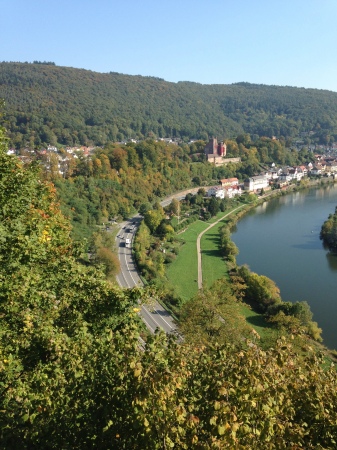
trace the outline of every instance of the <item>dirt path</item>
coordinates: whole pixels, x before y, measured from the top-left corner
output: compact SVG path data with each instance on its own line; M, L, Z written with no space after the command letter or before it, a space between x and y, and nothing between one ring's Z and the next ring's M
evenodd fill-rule
M208 232L207 231L218 223L225 218L246 205L240 205L240 206L234 209L223 216L215 222L210 225L198 235L196 244L197 246L197 250L198 270L198 289L202 289L203 285L202 270L202 260L201 243L201 239L204 233Z

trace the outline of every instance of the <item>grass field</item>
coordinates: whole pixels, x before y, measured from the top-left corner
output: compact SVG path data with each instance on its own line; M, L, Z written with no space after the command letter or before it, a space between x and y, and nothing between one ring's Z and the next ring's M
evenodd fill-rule
M196 243L198 235L212 223L228 213L219 213L208 222L197 221L190 225L187 230L178 236L187 242L182 246L179 254L174 262L170 264L166 273L171 285L175 287L176 292L184 301L194 296L198 292L197 275L197 258ZM219 249L219 228L224 224L226 219L215 225L208 231L203 236L201 240L202 260L203 282L205 288L209 287L218 279L226 276L227 270L225 262L222 258Z
M179 235L179 237L185 240L185 244L181 248L176 260L171 264L169 266L166 273L169 280L170 285L174 286L176 292L183 300L187 300L196 294L198 290L197 275L197 258L196 241L198 236L209 224L198 220L189 226L187 230Z
M227 274L227 267L219 249L220 240L219 235L219 229L225 224L225 218L224 220L215 225L203 235L201 239L202 261L203 284L204 288L208 288L217 280L226 276Z
M260 337L262 342L268 342L272 341L274 342L277 337L277 330L273 329L266 321L262 314L259 314L250 309L248 305L242 304L239 309L241 315L245 317L246 321L249 325L253 327Z
M167 268L167 276L171 285L174 286L176 293L185 301L191 298L198 292L197 275L197 257L196 242L198 235L208 227L211 223L228 214L221 212L208 223L200 221L191 224L187 230L179 235L186 242L182 246L176 260ZM202 259L203 282L204 288L209 288L215 281L228 275L226 263L222 257L219 248L219 230L230 217L226 217L207 231L202 237L201 241ZM277 338L276 331L267 323L262 315L253 311L246 305L242 304L239 309L240 313L246 320L247 324L253 327L260 337L262 343L269 344Z

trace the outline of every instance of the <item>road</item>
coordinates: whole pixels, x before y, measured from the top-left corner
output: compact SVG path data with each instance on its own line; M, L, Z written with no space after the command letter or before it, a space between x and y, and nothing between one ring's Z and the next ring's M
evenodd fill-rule
M143 282L140 278L132 256L132 243L136 232L141 222L142 218L139 214L129 220L122 223L120 231L116 238L116 245L118 249L118 257L120 262L121 270L116 278L119 285L124 288L131 288L137 286L143 286ZM162 329L167 333L173 333L177 332L177 327L173 318L158 302L154 302L152 306L142 306L140 314L149 330L153 332L158 328ZM166 206L175 198L179 200L183 199L189 193L196 194L200 188L198 187L179 192L168 197L159 203L163 206ZM130 246L126 244L127 238L131 242Z
M198 188L194 188L188 189L172 195L166 198L162 201L160 203L162 207L169 205L174 198L178 200L181 200L185 198L188 193L196 194L200 188L201 187L196 187ZM207 189L207 187L204 187L204 189Z
M118 249L118 254L121 270L116 278L119 285L124 288L131 288L137 286L143 286L142 280L140 278L133 260L132 253L132 244L136 231L142 220L140 216L136 216L131 219L121 224L121 228L119 233L116 238L116 245ZM141 316L149 330L154 333L157 328L163 329L167 333L174 333L177 329L174 320L170 314L157 302L155 301L151 306L143 305L140 312ZM126 240L127 239L131 240L131 245L127 247Z

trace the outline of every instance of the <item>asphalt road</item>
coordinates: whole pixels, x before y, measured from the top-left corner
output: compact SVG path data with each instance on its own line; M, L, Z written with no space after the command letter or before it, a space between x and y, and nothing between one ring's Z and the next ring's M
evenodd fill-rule
M131 219L121 224L121 228L119 233L116 238L116 245L118 249L118 254L121 270L116 278L119 285L124 288L130 288L143 285L138 273L132 257L132 242L137 229L141 221L141 216L136 216ZM155 302L150 306L142 306L140 312L141 316L149 330L154 333L157 328L163 329L167 333L174 333L177 329L174 320L170 314L157 302ZM127 239L131 240L131 245L127 247L126 240Z

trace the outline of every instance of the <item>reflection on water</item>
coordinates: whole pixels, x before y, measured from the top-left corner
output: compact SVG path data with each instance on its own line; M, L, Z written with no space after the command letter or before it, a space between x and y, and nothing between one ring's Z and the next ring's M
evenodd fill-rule
M296 301L305 300L309 303L314 314L314 318L323 330L324 343L331 348L337 348L337 335L334 331L337 320L337 278L336 274L337 266L337 256L332 254L325 249L319 237L321 226L330 214L334 212L337 201L337 184L327 187L302 191L286 195L262 204L243 217L233 231L232 238L240 252L237 258L238 264L248 264L253 271L267 276L274 280L280 288L283 301Z
M330 270L335 271L337 271L337 255L329 252L326 255L326 256Z
M289 205L289 204L293 205L297 205L302 203L305 201L303 195L300 195L304 193L298 192L295 193L286 195L282 197L281 196L280 203L284 205Z

